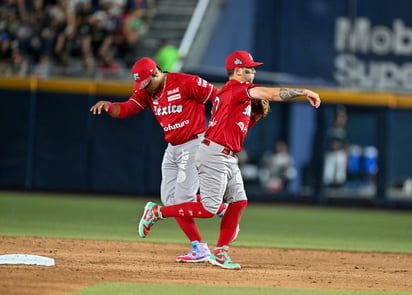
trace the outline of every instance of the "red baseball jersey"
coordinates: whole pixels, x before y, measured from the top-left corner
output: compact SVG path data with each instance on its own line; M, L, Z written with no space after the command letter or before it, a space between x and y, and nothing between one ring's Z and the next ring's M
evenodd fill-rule
M166 79L164 87L159 92L154 95L149 94L145 89L136 90L130 98L125 104L127 107L127 116L131 116L150 106L154 114L164 131L166 141L174 145L182 144L187 141L194 135L204 132L206 129L205 102L209 101L213 102L215 97L219 90L214 86L205 80L197 76L180 73L166 73Z
M240 82L236 80L229 80L217 95L214 102L211 119L210 119L208 128L204 136L212 141L224 146L235 152L240 152L247 132L252 126L254 122L251 121L251 98L248 89L256 86L252 83L246 82Z

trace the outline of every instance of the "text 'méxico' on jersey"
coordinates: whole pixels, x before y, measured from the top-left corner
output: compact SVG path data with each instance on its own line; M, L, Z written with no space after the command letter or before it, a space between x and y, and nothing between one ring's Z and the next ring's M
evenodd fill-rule
M160 124L165 134L165 140L174 145L182 144L190 139L193 135L205 132L206 128L205 106L203 105L208 101L213 102L217 93L219 90L214 86L200 77L181 73L169 73L165 72L165 85L159 92L154 95L149 94L145 89L136 90L125 104L127 107L127 117L135 115L150 106L157 120Z

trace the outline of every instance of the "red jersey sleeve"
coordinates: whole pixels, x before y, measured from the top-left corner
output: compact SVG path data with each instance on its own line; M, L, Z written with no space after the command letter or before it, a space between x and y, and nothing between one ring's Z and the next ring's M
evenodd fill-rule
M118 116L115 118L126 118L134 115L140 112L149 106L149 102L148 104L146 97L148 95L144 92L142 91L135 91L135 92L127 101L123 102L116 102L116 104L120 107L120 111Z
M255 124L258 120L256 120L252 115L248 126L248 130L250 130ZM247 97L248 96L252 101L253 97L250 95L249 90L250 89L254 87L258 86L259 85L251 84L246 88Z
M187 87L183 87L188 91L187 95L188 97L192 97L200 103L204 104L208 101L213 102L216 96L219 91L219 89L207 81L203 79L198 76L191 76L190 79L186 80Z

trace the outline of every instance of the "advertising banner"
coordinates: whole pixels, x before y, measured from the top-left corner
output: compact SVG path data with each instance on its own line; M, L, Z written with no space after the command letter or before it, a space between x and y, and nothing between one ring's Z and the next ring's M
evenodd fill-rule
M257 7L256 30L256 56L263 60L269 60L265 64L265 70L292 74L300 78L343 87L392 90L401 92L412 90L412 20L410 16L412 2L407 0L386 1L382 0L357 0L337 1L317 0L307 1L290 0L286 1L269 1L272 8L269 12L259 0Z

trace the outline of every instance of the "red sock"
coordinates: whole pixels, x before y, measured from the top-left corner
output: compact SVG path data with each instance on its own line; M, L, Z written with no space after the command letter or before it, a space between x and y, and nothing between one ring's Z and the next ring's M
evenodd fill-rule
M225 208L225 205L222 203L219 208L216 214L217 215L221 213ZM200 204L201 200L201 195L199 194L197 194L197 202L199 202Z
M176 220L182 230L186 235L191 242L196 241L202 241L201 236L196 226L196 224L194 218L189 218L175 217Z
M230 243L235 233L237 225L240 223L241 216L247 205L247 200L230 203L222 219L220 229L220 233L218 241L216 247L228 246Z
M215 215L211 213L205 209L201 203L195 202L186 202L188 203L184 203L175 205L165 206L161 207L160 212L161 212L163 217L178 217L189 218L193 217L200 218L210 218L214 216Z

